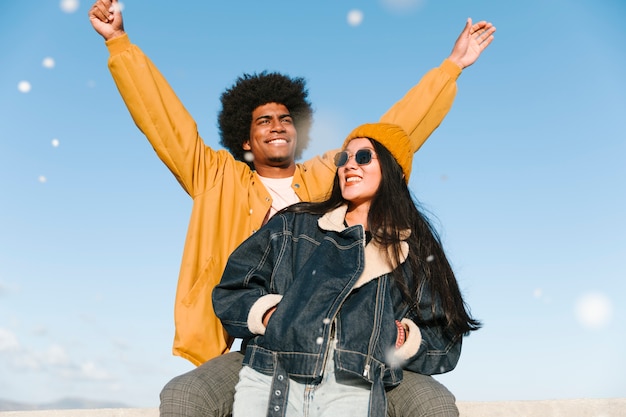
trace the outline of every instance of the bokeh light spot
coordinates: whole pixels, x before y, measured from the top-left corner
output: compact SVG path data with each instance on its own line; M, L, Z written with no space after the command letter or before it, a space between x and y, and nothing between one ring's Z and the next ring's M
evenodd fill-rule
M399 13L405 13L410 12L416 10L424 4L424 0L380 0L380 3L387 9L392 12Z
M45 183L47 182L47 178L45 176L41 175L38 177L38 181L41 183Z
M392 368L401 368L404 362L400 357L395 354L396 349L394 348L390 348L386 350L385 355L386 361L389 367Z
M45 57L42 62L42 66L45 68L50 68L48 69L54 68L55 64L55 62L53 58L51 57Z
M58 139L57 138L53 138L51 142L52 146L54 147L58 147L60 143Z
M18 90L23 93L27 93L31 91L32 86L31 85L28 81L20 81L18 84Z
M612 304L609 298L603 294L598 292L592 292L584 295L579 298L576 304L576 315L579 322L585 327L593 329L598 329L606 326L610 321L612 317Z
M348 12L347 19L348 24L353 27L358 26L362 23L364 16L362 11L357 9L353 9Z
M79 0L61 0L60 5L61 10L66 13L74 13L79 7Z

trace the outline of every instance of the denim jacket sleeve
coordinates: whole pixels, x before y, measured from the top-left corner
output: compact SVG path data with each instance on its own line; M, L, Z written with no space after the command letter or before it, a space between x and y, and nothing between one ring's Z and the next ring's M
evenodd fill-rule
M421 345L416 354L405 363L404 368L411 371L426 375L431 375L445 373L454 369L460 357L462 337L452 337L445 329L445 314L439 300L433 299L427 285L422 282L420 292L420 298L418 302L419 316L414 309L408 313L406 318L412 320L418 327L421 334ZM432 307L434 302L434 312Z
M250 329L249 322L250 312L258 301L272 293L271 288L272 274L276 260L276 248L284 237L284 233L280 233L280 216L274 216L267 224L241 244L230 256L220 282L214 289L212 295L213 307L223 326L230 335L237 338L248 338L260 332Z
M414 372L426 375L432 375L445 373L454 369L460 357L462 337L453 338L446 334L442 326L426 326L418 324L422 338L421 347L415 356L405 364L404 368Z

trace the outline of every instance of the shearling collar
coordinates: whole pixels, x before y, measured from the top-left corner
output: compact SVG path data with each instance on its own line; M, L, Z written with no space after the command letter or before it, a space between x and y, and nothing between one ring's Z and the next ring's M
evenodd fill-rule
M355 289L370 281L390 272L398 265L390 264L390 257L385 253L386 249L377 244L373 239L364 247L365 266L363 272L355 284ZM318 225L323 229L329 231L341 232L346 229L344 221L347 210L347 205L343 205L323 215L318 221ZM410 229L406 229L402 234L404 238L401 244L401 264L408 258L409 246L406 241L411 233Z

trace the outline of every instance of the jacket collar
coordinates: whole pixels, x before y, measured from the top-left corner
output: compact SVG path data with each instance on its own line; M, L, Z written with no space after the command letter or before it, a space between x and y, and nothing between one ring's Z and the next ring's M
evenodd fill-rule
M391 252L382 247L372 239L364 248L365 267L354 288L357 288L368 282L392 271L397 265L390 263L390 256ZM347 210L347 205L343 205L333 210L326 213L318 220L318 224L323 230L341 232L346 229L344 221ZM408 258L409 246L406 241L411 233L410 229L407 229L402 232L403 238L401 245L401 254L400 263L402 263Z

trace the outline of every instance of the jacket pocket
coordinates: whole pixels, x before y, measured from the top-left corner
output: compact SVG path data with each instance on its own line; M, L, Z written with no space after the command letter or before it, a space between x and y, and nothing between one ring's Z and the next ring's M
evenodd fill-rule
M215 257L210 257L204 265L200 273L192 284L191 289L187 292L181 302L186 306L189 307L195 304L198 299L201 295L205 295L205 300L208 295L209 299L210 299L213 286L217 285L217 281L211 286L211 279L215 265Z

